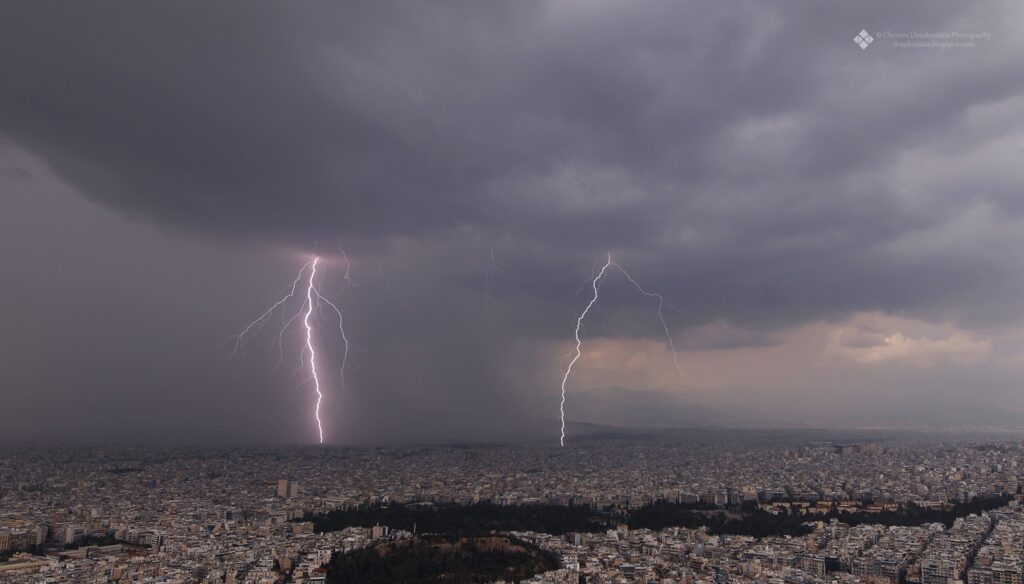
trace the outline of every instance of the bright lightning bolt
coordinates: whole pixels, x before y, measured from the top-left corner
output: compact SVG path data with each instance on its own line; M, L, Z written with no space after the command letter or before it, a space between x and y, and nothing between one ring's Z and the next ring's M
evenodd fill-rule
M286 320L276 336L276 345L278 356L274 371L280 366L284 359L284 339L293 323L301 319L305 330L305 342L299 356L299 370L306 366L306 356L308 352L310 377L306 380L313 380L316 399L314 413L320 444L324 442L323 428L320 411L324 396L321 386L320 374L317 368L317 355L314 345L314 309L321 312L325 304L331 308L338 317L338 328L344 349L341 365L341 379L344 384L345 371L349 360L350 343L345 331L342 312L336 304L321 294L316 280L320 257L315 257L302 266L287 293L273 304L255 320L251 322L234 337L235 344L231 356L235 355L244 345L247 338L263 329L278 309L285 309L291 300L297 295L300 283L304 281L308 270L308 276L304 298L297 311ZM342 249L342 255L346 265L344 278L349 289L354 285L350 277L350 262Z
M599 292L598 283L604 276L607 270L612 264L612 259L610 251L607 257L607 261L598 274L591 282L593 293L593 297L576 320L575 337L576 342L575 351L575 355L568 364L561 385L561 394L560 411L561 427L560 446L564 447L565 435L565 418L566 386L574 364L578 361L582 354L582 341L580 337L580 333L584 319L590 309L597 302Z
M310 368L314 383L315 392L317 396L314 416L316 420L319 434L319 440L322 445L323 442L323 431L322 424L319 413L323 395L320 389L320 383L316 367L316 356L312 341L313 331L310 319L313 309L313 297L315 290L315 284L314 279L319 258L314 258L312 263L307 291L307 310L303 319L306 330L306 348L309 352L310 356ZM320 298L318 291L316 296Z
M683 378L677 351L669 328L663 314L663 308L666 303L663 295L645 290L620 264L613 261L611 253L608 252L606 262L597 275L590 280L584 282L577 290L577 297L588 282L593 291L593 296L584 309L577 318L575 330L575 354L569 362L565 370L561 385L561 394L560 411L561 427L560 446L564 447L565 435L565 416L566 386L574 365L581 357L582 340L580 334L585 317L598 300L600 282L604 277L610 267L615 267L643 296L658 299L657 315L665 333L669 348L672 352L675 368L681 382Z
M287 294L272 305L261 315L255 320L250 323L239 333L235 337L235 343L234 348L231 354L232 358L239 351L244 341L247 334L254 330L258 331L263 328L275 310L285 304L295 295L299 283L306 268L310 266L313 262L307 262L301 268L292 285L290 290Z

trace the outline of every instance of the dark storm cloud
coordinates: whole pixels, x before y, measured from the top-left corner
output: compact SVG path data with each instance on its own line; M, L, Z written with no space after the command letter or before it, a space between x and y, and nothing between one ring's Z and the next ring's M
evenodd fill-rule
M993 205L1013 215L1016 177L996 169L963 168L972 192L941 192L916 179L913 161L946 158L953 167L973 149L1020 126L1012 107L992 129L966 123L972 108L1007 102L1024 90L1017 5L1008 2L830 3L798 2L383 3L24 3L8 8L0 28L0 132L41 156L88 197L149 221L211 236L286 242L307 248L340 238L362 250L380 250L402 237L433 246L449 273L430 282L443 305L454 287L479 287L483 250L497 242L504 270L514 275L523 315L515 333L564 335L563 321L550 319L594 259L610 248L652 287L666 292L695 325L723 319L762 329L876 308L974 324L1001 319L1019 276L984 224L975 248L953 256L940 240L905 254L904 239L936 230L977 206ZM962 51L895 50L881 42L863 52L851 42L859 29L992 32L992 39ZM657 336L656 322L627 326L627 333Z

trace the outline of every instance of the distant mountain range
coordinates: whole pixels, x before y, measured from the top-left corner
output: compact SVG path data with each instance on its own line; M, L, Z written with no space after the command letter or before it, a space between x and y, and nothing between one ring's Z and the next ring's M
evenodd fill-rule
M766 393L750 388L725 388L708 397L708 391L687 387L676 391L646 390L613 387L569 393L566 402L566 425L567 445L607 440L653 440L695 443L722 443L731 440L795 444L810 441L859 441L928 436L936 437L957 435L998 436L1021 436L1024 431L1024 414L984 405L964 406L933 399L930 403L914 403L912 408L865 402L861 411L845 411L840 408L815 407L813 403L763 398ZM494 427L490 434L450 435L429 442L450 445L487 445L505 443L558 444L560 423L558 417L517 418L513 427ZM702 395L701 402L687 393Z
M609 429L761 428L813 428L946 431L951 430L1018 430L1024 427L1024 414L987 405L947 403L939 399L914 404L912 408L879 405L876 411L809 411L795 407L780 408L778 403L754 399L758 392L747 389L734 388L723 392L718 397L722 402L708 405L669 391L645 390L612 387L568 394L566 409L568 421L582 429L587 426ZM736 406L727 402L737 400Z
M567 407L567 418L571 421L614 427L643 428L677 428L718 426L737 421L717 410L693 402L676 394L665 392L614 387L574 393L568 396Z

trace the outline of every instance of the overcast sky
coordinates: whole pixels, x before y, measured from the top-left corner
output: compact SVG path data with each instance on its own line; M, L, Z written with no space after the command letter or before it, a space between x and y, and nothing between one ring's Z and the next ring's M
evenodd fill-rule
M559 385L576 317L592 291L575 292L610 252L646 289L662 293L683 376L678 376L652 301L612 272L586 322L584 352L569 383L568 418L575 392L611 387L669 391L705 405L767 404L805 422L832 419L836 414L922 416L951 425L960 411L1024 413L1024 10L1017 1L912 1L432 2L28 2L6 7L0 32L0 439L81 439L312 442L314 393L298 355L304 338L297 326L284 336L284 362L277 369L277 319L231 358L231 337L282 295L309 257L320 255L320 291L340 306L353 351L344 384L336 369L342 354L335 323L324 314L316 335L324 381L323 421L329 443L495 438L533 423L557 436ZM915 33L969 46L899 46ZM853 41L863 28L875 38L866 50ZM348 287L339 244L352 261Z

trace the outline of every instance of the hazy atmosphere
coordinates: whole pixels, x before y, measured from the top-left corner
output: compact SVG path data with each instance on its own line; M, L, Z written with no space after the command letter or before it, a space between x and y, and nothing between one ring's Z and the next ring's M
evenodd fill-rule
M619 270L610 270L581 329L582 351L565 389L569 434L593 427L741 426L932 429L1021 427L1024 415L1024 33L1024 5L1014 1L708 2L627 2L245 3L244 11L224 3L64 3L58 12L46 2L8 4L0 24L0 440L122 441L316 443L315 396L305 342L317 348L324 442L362 444L559 438L560 383L575 346L574 328L608 254L648 292L662 295L670 345L658 316L658 298L640 293ZM343 313L344 339L330 305L303 313L311 258L318 257L316 291ZM288 292L299 275L296 296L234 350L239 332ZM902 33L947 33L968 46L900 47ZM865 49L853 40L862 29L874 37Z

